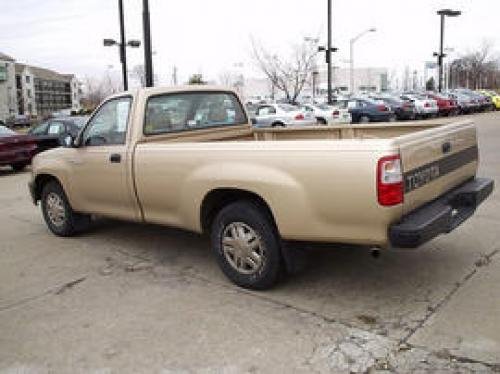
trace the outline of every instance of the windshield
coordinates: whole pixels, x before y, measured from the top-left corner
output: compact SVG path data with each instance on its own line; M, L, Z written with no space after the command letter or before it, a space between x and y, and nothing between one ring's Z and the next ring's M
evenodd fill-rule
M17 134L13 131L4 126L0 126L0 137L2 137L15 135Z

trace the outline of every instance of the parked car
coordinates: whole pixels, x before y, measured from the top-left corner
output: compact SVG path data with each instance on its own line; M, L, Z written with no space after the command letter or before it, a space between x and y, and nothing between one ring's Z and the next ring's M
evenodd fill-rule
M435 93L431 92L427 92L425 95L426 98L435 100L437 104L439 116L440 115L446 116L458 114L458 106L456 101L449 97L443 94Z
M223 273L238 286L256 289L272 287L284 271L294 267L289 243L313 242L354 244L382 249L391 247L412 248L417 247L439 235L448 233L472 216L475 210L493 191L493 179L476 177L479 161L475 125L468 121L423 128L394 125L361 126L359 132L345 131L337 126L253 129L236 93L222 87L185 87L140 89L130 93L121 93L106 99L76 138L62 147L39 154L34 158L29 186L33 202L40 202L44 220L53 234L63 237L73 236L89 226L92 214L175 227L210 235L212 250ZM198 111L211 110L206 120L198 121ZM223 101L231 103L225 107L219 104Z
M473 113L478 111L479 107L478 103L470 97L466 95L455 92L449 91L441 94L445 95L456 102L457 107L460 114L466 114Z
M354 98L339 100L336 103L346 102L347 107L351 115L353 123L384 122L391 122L396 121L397 118L395 114L388 105L369 98Z
M0 166L10 165L15 171L19 171L25 168L31 161L37 149L36 141L30 136L16 133L16 132L4 126L0 126Z
M436 100L428 98L420 94L410 93L405 93L400 96L400 98L414 104L417 118L428 118L437 116L439 109Z
M57 147L63 144L64 138L68 135L76 136L88 119L88 116L73 116L69 117L56 117L48 120L32 128L27 133L37 140L38 147L38 152Z
M490 98L484 95L478 93L469 89L465 89L461 88L462 89L456 89L452 92L467 96L474 105L474 111L479 112L493 109L493 104Z
M313 114L319 124L327 125L336 124L351 123L352 119L348 109L344 103L338 103L336 106L324 104L307 104L303 105L304 110Z
M313 125L316 124L316 119L312 113L304 110L302 108L288 104L282 103L284 104L267 104L259 106L256 112L254 125L257 127L274 127L297 126Z
M416 118L416 114L415 105L409 101L406 101L396 97L384 96L376 95L370 97L376 101L380 101L389 107L395 114L398 120L413 120Z
M31 126L31 119L29 116L25 115L14 115L6 120L6 126L10 128L27 127Z
M500 94L494 91L488 90L481 90L477 92L479 92L484 95L488 96L491 100L493 105L496 110L500 110Z

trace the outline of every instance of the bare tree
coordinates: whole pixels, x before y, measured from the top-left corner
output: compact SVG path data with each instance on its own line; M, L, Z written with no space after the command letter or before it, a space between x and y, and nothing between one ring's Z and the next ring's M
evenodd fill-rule
M107 96L111 95L120 91L120 85L117 81L113 79L109 73L107 73L101 77L85 77L83 81L83 92L82 105L88 109L93 109L101 103Z
M459 58L454 60L450 65L452 80L455 86L463 86L473 88L497 88L500 83L500 65L498 56L494 56L492 49L493 44L485 40L478 49L467 53Z
M146 78L145 69L144 65L140 64L141 65L136 65L132 68L131 72L131 76L139 83L141 87L145 87L146 85Z
M253 40L252 42L253 48L253 56L257 66L268 79L273 87L283 92L288 102L295 102L309 79L314 69L317 51L316 47L313 43L303 42L302 44L292 46L292 51L289 57L281 57L271 53L260 44Z

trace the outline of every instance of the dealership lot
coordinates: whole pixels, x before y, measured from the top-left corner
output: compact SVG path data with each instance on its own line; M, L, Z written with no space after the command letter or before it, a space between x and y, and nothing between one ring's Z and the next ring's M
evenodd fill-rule
M365 249L327 248L313 250L304 271L268 292L250 292L235 287L224 278L210 253L208 239L173 229L103 220L89 233L76 238L62 239L49 234L39 212L30 202L26 187L29 173L15 174L3 168L0 172L0 201L2 208L0 233L0 372L180 372L204 372L208 373L345 371L362 372L370 368L403 372L410 370L500 371L500 231L500 195L497 190L479 209L475 216L452 234L437 239L415 251L391 251L374 260ZM481 174L500 182L500 112L474 115L478 127L481 157Z

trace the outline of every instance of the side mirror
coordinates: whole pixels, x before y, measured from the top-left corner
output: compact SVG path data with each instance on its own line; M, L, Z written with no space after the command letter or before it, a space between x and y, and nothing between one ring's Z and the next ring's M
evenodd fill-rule
M256 125L257 123L257 119L255 118L251 118L251 123L252 125Z

